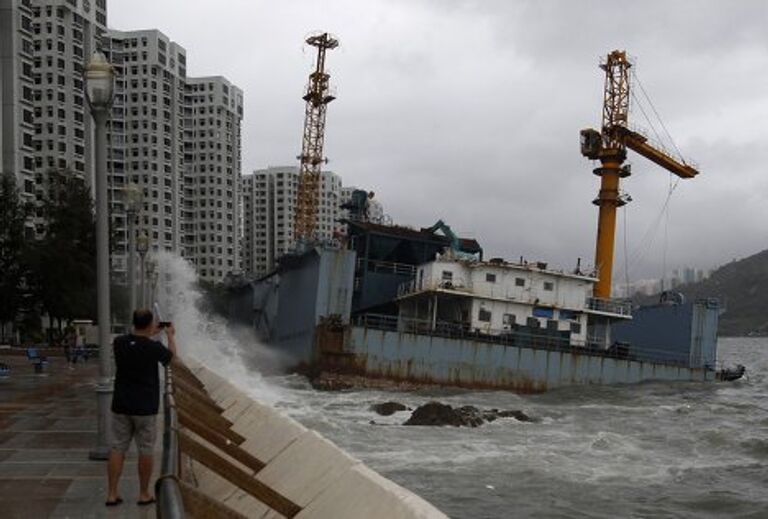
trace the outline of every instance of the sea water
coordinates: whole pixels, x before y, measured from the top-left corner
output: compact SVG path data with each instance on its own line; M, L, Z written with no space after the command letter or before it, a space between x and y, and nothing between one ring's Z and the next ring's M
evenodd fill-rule
M747 378L732 383L650 383L622 386L577 386L535 395L520 395L505 391L473 391L453 389L431 389L414 392L367 390L318 392L299 376L265 376L260 371L286 360L273 355L245 331L235 329L199 310L200 300L193 269L178 258L161 255L161 308L175 322L181 353L195 357L261 401L267 402L317 431L388 478L421 495L453 518L561 517L723 517L768 518L768 339L742 338L720 339L719 359L727 364L741 363L747 366ZM519 409L537 419L537 423L523 423L507 417L477 428L402 426L410 414L409 410L383 418L370 409L372 404L394 400L414 408L433 399L456 406L473 405L482 408Z

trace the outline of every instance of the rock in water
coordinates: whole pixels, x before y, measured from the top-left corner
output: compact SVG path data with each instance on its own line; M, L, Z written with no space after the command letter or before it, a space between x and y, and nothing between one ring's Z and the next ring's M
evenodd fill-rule
M450 425L457 426L461 425L461 418L451 406L433 401L418 407L414 410L411 416L403 425L430 425L435 426Z
M432 401L417 408L403 425L424 425L441 426L445 425L477 427L486 421L491 422L501 417L513 417L519 421L530 422L536 421L523 412L518 410L500 411L496 409L481 411L473 406L463 406L455 409L449 405L438 402Z
M409 409L405 405L397 402L390 401L382 403L375 404L370 408L380 415L385 416L389 416L393 414L398 411L401 411Z
M411 416L403 425L422 425L441 426L445 425L458 426L470 426L475 427L482 423L482 418L476 416L477 409L471 406L455 409L448 405L433 401L416 408L413 412Z

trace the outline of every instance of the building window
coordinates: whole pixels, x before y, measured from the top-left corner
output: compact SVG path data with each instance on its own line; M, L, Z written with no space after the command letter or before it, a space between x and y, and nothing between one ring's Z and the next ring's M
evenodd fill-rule
M486 273L486 282L491 283L495 283L496 281L496 274L490 273Z
M526 286L525 285L525 280L526 279L517 277L516 279L515 277L515 286L522 287Z
M539 328L540 324L539 320L535 317L528 317L526 321L526 325L529 327L534 328Z
M452 281L453 277L453 272L451 271L442 271L442 280L445 281Z
M503 325L508 326L512 326L516 324L516 318L515 314L504 314L503 317Z
M554 289L554 283L550 281L545 281L543 285L544 290L547 291L553 291Z
M483 308L480 308L479 311L478 316L478 320L482 322L491 322L492 314L491 312Z
M577 322L574 322L570 324L570 329L571 333L576 334L580 334L581 332L581 323Z
M553 331L557 331L558 329L558 323L556 320L550 319L548 320L547 321L547 330Z

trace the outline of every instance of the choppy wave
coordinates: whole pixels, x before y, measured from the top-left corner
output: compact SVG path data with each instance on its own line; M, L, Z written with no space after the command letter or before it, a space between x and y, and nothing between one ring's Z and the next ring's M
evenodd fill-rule
M201 297L192 268L181 259L160 254L161 278L160 303L164 313L176 323L181 351L196 358L261 400L270 403L321 433L386 476L415 491L455 518L560 517L768 517L768 339L721 339L720 358L726 364L742 363L749 369L747 379L733 383L646 383L630 386L587 386L524 396L502 391L429 390L411 393L376 390L317 392L299 376L276 377L262 375L262 366L280 363L280 358L258 344L248 330L236 330L198 310ZM370 409L372 404L395 399L413 408L433 398L455 405L472 405L482 408L520 409L540 420L533 424L504 418L477 428L403 427L408 411L381 418Z

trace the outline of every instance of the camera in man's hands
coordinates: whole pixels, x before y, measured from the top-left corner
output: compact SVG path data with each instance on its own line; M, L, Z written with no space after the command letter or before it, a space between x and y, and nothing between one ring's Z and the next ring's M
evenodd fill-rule
M167 328L172 326L172 322L170 321L160 321L158 324L159 328L162 329Z

